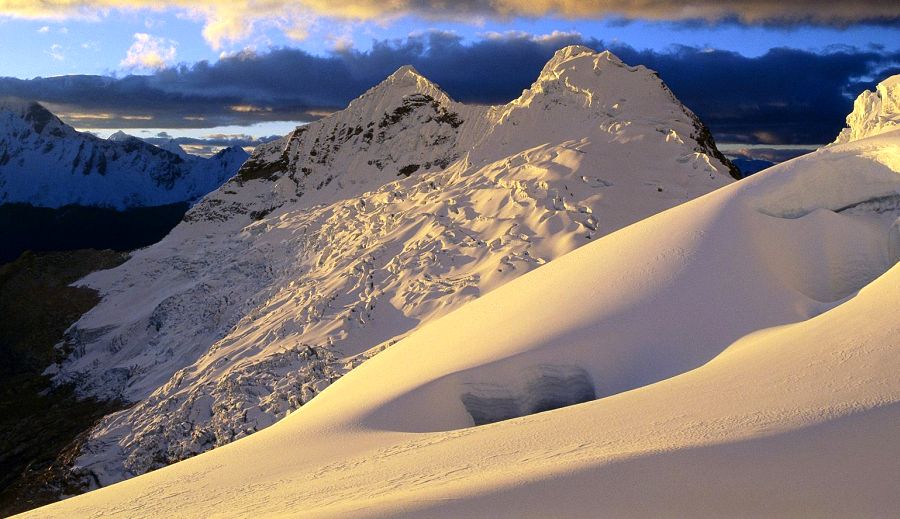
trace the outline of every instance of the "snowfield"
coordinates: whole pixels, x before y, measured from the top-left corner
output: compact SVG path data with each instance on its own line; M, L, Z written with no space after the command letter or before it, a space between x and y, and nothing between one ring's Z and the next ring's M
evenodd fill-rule
M426 517L891 516L900 508L897 475L900 471L900 318L900 131L877 132L800 157L604 236L519 277L427 324L343 376L285 419L249 437L160 470L34 511L33 517L113 516L142 517L182 516Z
M503 106L461 106L410 67L404 67L341 111L258 149L233 179L198 203L170 235L154 246L138 252L123 267L90 275L83 282L100 290L104 300L68 332L66 361L51 370L59 382L76 382L81 393L136 402L135 406L106 418L92 431L75 466L75 475L91 486L108 485L228 443L268 426L310 401L339 377L420 327L534 269L604 235L731 183L732 168L716 149L708 131L648 68L627 66L611 54L573 46L558 52L523 96ZM504 413L541 403L515 403Z

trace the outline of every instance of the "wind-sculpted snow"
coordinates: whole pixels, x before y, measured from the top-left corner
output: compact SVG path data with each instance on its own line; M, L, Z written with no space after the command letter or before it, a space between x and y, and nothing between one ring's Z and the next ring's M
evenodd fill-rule
M853 110L846 118L847 127L843 129L834 142L834 144L846 143L900 128L900 75L894 75L884 80L876 86L875 92L866 90L855 99Z
M80 133L64 123L38 103L0 100L0 203L25 203L41 207L59 207L67 205L99 206L120 209L143 206L157 206L182 202L193 202L218 187L234 174L248 156L242 148L227 148L208 159L162 149L120 132L105 140L86 133Z
M124 398L137 404L106 419L93 430L77 466L86 479L106 485L235 440L270 425L306 403L334 380L410 333L531 270L615 230L730 183L730 169L701 142L708 133L649 69L626 66L612 55L576 48L561 51L529 90L507 106L471 107L453 102L435 86L406 66L339 113L298 129L283 140L260 146L236 177L196 205L172 234L155 246L138 252L121 268L92 275L84 281L102 292L104 300L77 323L66 346L74 352L57 368L57 381L75 381L83 393ZM464 391L453 387L458 402Z

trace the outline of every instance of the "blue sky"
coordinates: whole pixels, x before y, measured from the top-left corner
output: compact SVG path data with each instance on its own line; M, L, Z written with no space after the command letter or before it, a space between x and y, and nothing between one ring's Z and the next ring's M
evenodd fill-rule
M29 2L0 0L0 96L30 97L43 102L74 126L104 134L120 128L142 136L161 132L196 139L223 133L261 137L290 130L293 126L339 108L401 64L411 62L462 101L503 102L525 88L555 47L575 43L611 48L627 61L657 69L676 94L708 123L721 143L774 146L822 143L838 130L855 94L900 69L900 5L884 1L773 3L752 0L731 2L728 9L713 1L632 3L627 0L577 2L508 0L447 2L354 0L338 3L319 0L215 1L200 3L183 0L84 0Z

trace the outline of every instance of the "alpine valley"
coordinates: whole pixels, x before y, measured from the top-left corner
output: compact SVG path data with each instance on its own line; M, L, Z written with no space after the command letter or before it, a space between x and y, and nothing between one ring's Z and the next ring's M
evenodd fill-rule
M156 242L177 224L190 205L231 178L249 155L239 147L226 148L209 158L189 155L176 145L161 148L120 132L107 139L76 131L37 102L0 99L0 229L0 261L11 261L25 250L67 250L90 247L129 250Z

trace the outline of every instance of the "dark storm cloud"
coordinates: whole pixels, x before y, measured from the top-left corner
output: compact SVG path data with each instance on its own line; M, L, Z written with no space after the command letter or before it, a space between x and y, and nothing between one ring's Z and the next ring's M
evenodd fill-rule
M710 126L720 141L771 144L825 143L833 140L852 107L852 101L863 89L872 89L877 82L892 74L900 58L900 53L888 53L873 50L835 49L822 54L793 49L773 49L759 57L749 58L733 52L709 51L687 47L665 54L620 50L623 59L644 64L656 70L685 104L691 108Z
M402 65L411 64L446 90L452 97L465 102L498 103L513 99L526 89L555 50L567 44L580 43L598 49L609 48L629 64L642 64L657 71L678 97L710 126L719 141L772 144L828 142L834 138L851 107L854 96L898 69L900 54L879 49L833 48L821 53L792 49L774 49L759 57L748 57L732 52L681 46L662 53L565 33L539 37L522 33L493 34L468 44L452 33L431 32L401 40L375 42L370 52L351 50L318 57L299 50L282 48L262 54L248 52L220 60L167 69L150 76L107 77L73 76L27 80L0 78L0 94L43 100L72 124L82 127L205 127L275 120L311 120L342 107Z

